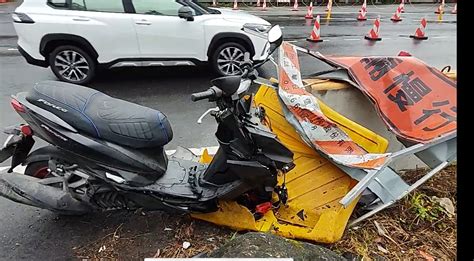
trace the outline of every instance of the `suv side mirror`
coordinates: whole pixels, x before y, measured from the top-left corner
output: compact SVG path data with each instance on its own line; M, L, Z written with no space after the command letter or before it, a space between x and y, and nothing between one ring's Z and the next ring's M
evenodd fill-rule
M188 6L182 6L178 11L178 15L179 17L187 20L188 21L194 21L193 13L193 9Z
M282 44L283 40L283 35L281 29L279 25L275 25L269 30L268 35L268 41L270 44L270 48L269 53L271 54Z

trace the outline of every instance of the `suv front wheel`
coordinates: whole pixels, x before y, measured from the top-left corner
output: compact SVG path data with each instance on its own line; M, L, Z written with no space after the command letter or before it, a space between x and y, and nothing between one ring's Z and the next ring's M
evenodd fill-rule
M89 54L78 47L70 45L60 46L53 50L49 57L49 62L51 69L58 79L65 82L76 84L85 84L90 82L94 76L96 68L96 64L94 60Z
M247 51L245 47L238 43L233 42L229 42L223 44L218 47L211 58L211 63L215 72L222 76L237 75L241 74L242 72L240 65L244 60L244 53Z

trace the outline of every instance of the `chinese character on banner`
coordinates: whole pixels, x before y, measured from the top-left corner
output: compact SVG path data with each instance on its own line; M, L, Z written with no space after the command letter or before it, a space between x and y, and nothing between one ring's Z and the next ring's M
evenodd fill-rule
M398 108L402 111L406 111L407 110L406 106L410 106L415 104L421 100L426 95L431 92L431 88L430 88L418 77L410 79L415 73L411 70L410 72L401 74L393 78L393 83L384 90L384 94L388 94L388 99L397 104ZM398 85L402 86L394 93L390 94L390 92Z
M382 77L389 71L394 68L403 61L402 60L402 59L390 57L378 57L374 58L364 58L359 61L365 65L364 69L368 70L370 68L369 74L372 80L375 81L379 80Z
M435 131L444 127L449 124L457 121L457 115L456 117L457 107L455 106L451 106L448 100L437 102L432 102L432 108L428 109L423 109L423 115L414 121L414 125L419 125L427 122L430 118L434 117L438 119L431 121L435 123L429 125L425 124L422 130L429 131Z

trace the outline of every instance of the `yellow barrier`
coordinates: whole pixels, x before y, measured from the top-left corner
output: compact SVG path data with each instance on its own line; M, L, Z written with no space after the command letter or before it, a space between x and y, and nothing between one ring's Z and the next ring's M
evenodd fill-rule
M325 243L334 243L342 237L348 221L355 207L357 200L346 208L339 204L339 201L357 182L306 144L295 130L286 120L275 90L262 85L255 97L255 105L265 108L272 130L283 144L293 151L295 168L286 175L286 184L288 191L288 201L286 205L268 212L258 221L247 208L233 201L219 202L219 211L206 214L191 214L195 218L204 220L241 231L251 231L272 232L288 238L296 238ZM321 103L321 109L328 117L344 129L351 138L369 152L378 153L384 153L388 145L388 141L382 137L340 115L325 104ZM211 158L207 153L200 159L204 162L209 162ZM279 183L283 183L283 177L279 177Z

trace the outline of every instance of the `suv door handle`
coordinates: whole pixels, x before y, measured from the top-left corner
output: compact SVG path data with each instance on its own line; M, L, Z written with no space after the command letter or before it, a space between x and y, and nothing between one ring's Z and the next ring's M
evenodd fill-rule
M142 20L137 20L134 22L138 25L151 25L151 22L145 19L140 19Z
M85 17L75 17L71 20L76 21L90 21L90 19Z

